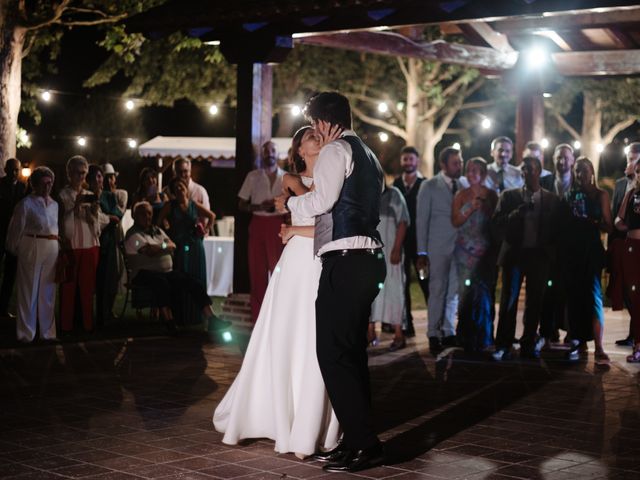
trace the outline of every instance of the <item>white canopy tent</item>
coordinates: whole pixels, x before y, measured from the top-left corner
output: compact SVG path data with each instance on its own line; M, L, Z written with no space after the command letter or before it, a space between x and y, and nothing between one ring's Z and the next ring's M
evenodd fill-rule
M139 146L138 149L141 156L162 157L178 157L194 159L200 158L209 162L212 167L227 168L234 168L235 162L236 139L232 137L175 137L157 136ZM281 160L286 158L291 144L291 138L272 138L278 152L278 158Z

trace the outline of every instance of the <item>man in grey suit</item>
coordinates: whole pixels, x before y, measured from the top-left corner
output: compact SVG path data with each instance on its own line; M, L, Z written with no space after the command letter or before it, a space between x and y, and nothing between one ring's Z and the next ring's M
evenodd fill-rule
M418 192L416 218L416 229L418 258L416 264L418 270L429 271L428 335L430 351L435 354L444 347L455 346L455 320L458 303L458 292L456 267L453 258L453 254L457 231L451 221L452 200L460 185L458 180L461 174L462 164L461 152L457 149L448 146L439 155L440 171L435 177L422 183Z
M635 168L636 164L640 159L640 142L634 142L629 144L626 156L627 165L624 172L624 176L616 180L612 201L612 218L615 219L619 212L620 207L627 192L633 188L635 176ZM626 234L614 228L613 232L608 235L608 255L610 259L613 256L616 249L622 247ZM627 338L617 340L615 343L620 346L633 346L633 338L631 332L631 324L629 334ZM611 262L611 269L616 262Z

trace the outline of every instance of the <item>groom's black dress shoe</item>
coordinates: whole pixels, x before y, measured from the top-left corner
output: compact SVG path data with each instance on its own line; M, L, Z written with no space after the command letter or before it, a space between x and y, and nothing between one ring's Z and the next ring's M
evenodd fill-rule
M333 462L340 458L342 455L348 451L342 443L338 443L338 445L334 449L323 452L317 452L312 455L311 458L318 461L325 462Z
M324 466L323 470L330 472L356 472L380 466L384 463L384 452L381 442L379 444L365 449L357 450L346 450L340 457Z

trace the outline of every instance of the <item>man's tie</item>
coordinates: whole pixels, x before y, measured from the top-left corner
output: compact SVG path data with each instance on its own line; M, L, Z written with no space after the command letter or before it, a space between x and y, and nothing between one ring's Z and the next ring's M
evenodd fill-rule
M452 179L452 194L454 197L456 193L458 188L457 181L454 179Z
M498 186L500 192L504 191L505 187L504 182L504 171L505 170L501 169L497 172Z

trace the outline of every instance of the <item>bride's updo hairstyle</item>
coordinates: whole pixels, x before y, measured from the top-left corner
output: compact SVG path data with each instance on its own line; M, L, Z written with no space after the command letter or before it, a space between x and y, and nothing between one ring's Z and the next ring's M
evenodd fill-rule
M304 126L297 130L293 136L292 141L290 152L289 164L293 165L295 172L299 174L305 171L307 167L305 161L299 153L299 149L304 135L306 131L314 128L308 125Z

